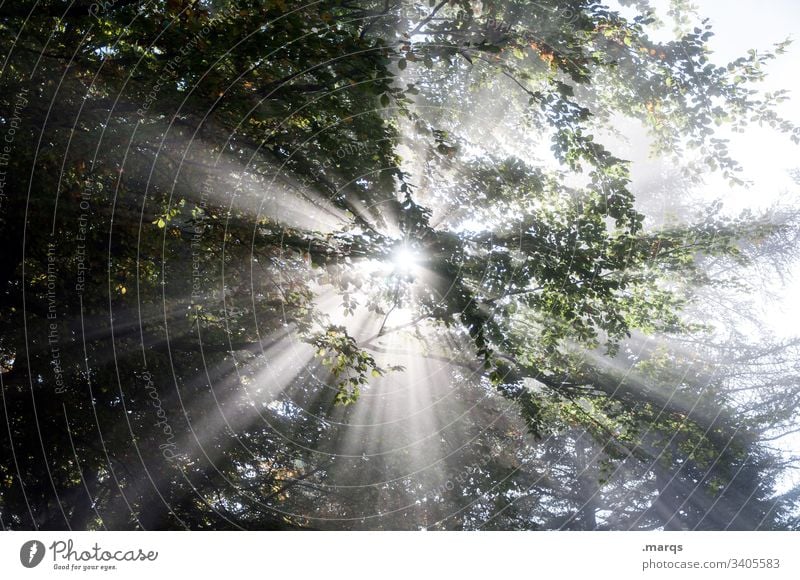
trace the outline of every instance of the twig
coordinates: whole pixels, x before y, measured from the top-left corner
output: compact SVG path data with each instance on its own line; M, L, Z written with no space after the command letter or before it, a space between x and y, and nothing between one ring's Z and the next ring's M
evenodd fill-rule
M443 0L437 5L436 5L428 16L419 22L417 26L409 33L409 37L414 35L418 33L423 27L429 23L440 9L446 4L447 4L448 0Z

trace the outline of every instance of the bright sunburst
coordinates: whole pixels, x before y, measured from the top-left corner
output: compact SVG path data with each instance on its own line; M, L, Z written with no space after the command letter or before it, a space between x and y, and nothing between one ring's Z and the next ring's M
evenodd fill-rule
M391 260L395 270L401 274L411 274L415 268L420 264L422 257L420 252L403 243L395 249L392 255Z

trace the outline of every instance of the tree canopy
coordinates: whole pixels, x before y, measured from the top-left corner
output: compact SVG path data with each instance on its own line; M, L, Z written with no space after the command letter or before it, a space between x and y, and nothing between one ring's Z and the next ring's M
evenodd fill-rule
M0 77L0 202L0 373L3 413L0 516L8 529L417 529L784 529L797 527L797 491L778 484L795 460L770 445L797 421L797 341L762 338L728 312L760 279L760 267L787 272L795 257L799 219L791 207L730 217L719 203L678 207L709 170L738 185L745 179L724 135L759 123L790 144L800 142L800 130L776 112L786 93L759 91L770 61L787 50L788 41L720 65L710 55L711 24L675 5L675 38L656 40L657 16L647 0L621 2L613 8L597 1L215 0L20 1L0 6L0 29L7 41ZM619 144L626 124L644 127L653 152L668 168L668 191L637 193ZM661 195L675 203L675 217L656 221L644 201Z

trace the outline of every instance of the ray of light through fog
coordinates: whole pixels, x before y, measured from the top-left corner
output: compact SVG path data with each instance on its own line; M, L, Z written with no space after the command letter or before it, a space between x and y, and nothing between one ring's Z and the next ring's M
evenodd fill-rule
M140 187L142 208L165 191L167 213L184 201L224 208L219 251L207 262L202 289L178 296L172 289L192 286L169 249L184 241L168 232L169 215L146 225L163 229L161 256L139 256L129 269L155 280L160 302L143 302L138 283L115 289L109 275L109 315L82 311L83 343L112 335L112 348L93 354L92 365L115 365L114 409L123 415L146 476L118 488L126 500L153 491L166 505L169 486L180 477L194 492L188 503L206 506L229 523L249 510L280 514L286 521L323 529L492 529L502 521L521 528L524 510L553 515L528 522L532 528L569 529L575 525L631 529L655 512L668 522L677 515L662 506L658 492L644 498L631 480L678 495L680 510L711 511L713 504L686 481L660 468L663 448L699 456L703 450L680 447L683 433L712 437L737 420L733 413L708 402L719 389L728 388L743 414L752 413L762 389L776 409L782 393L770 391L769 380L795 372L791 354L749 353L765 370L757 380L726 351L726 338L745 336L751 349L762 337L793 340L800 317L798 264L785 277L763 265L736 271L761 282L759 294L731 285L694 292L689 315L715 328L701 345L657 333L629 332L618 353L569 342L559 355L586 374L575 380L543 374L516 380L501 394L497 390L525 353L499 355L494 366L476 355L475 328L464 313L478 295L485 297L477 315L487 321L536 285L496 291L487 271L472 273L460 314L435 310L457 293L453 276L438 263L449 239L462 235L466 241L453 270L463 271L485 256L493 235L522 233L528 215L550 201L582 203L595 177L589 171L571 170L553 157L551 128L537 131L518 121L531 99L509 75L492 84L482 81L495 62L477 58L455 75L448 68L440 74L456 88L406 103L414 117L397 115L393 105L380 112L397 132L396 172L413 184L413 193L381 190L380 168L349 176L328 166L321 173L330 190L297 179L291 165L314 139L375 111L356 111L349 117L307 126L308 141L276 162L263 151L265 141L301 118L293 103L282 123L270 127L261 143L243 145L237 129L215 143L213 115L206 115L191 132L173 119L151 114L131 128L125 152L98 145L92 165L119 159L119 199ZM613 117L596 129L615 156L631 161L631 187L648 233L670 225L695 223L695 211L722 201L720 216L796 207L800 186L796 148L767 128L750 127L742 135L721 128L750 185L733 185L711 170L686 181L672 161L654 154L646 128L633 120ZM145 442L125 406L146 397L140 387L126 390L118 359L156 346L168 348L169 402L181 410L169 419L186 428L167 447L200 450L173 471L156 473L154 457L141 458ZM792 34L800 21L800 3L702 0L697 9L716 26L711 43L717 64L728 63L746 47L766 48ZM479 166L510 157L538 168L564 186L559 199L530 199L509 210L489 199L454 160L456 153ZM375 362L366 382L343 383L358 399L337 404L345 356L306 338L312 333L350 337ZM666 438L653 427L634 442L631 425L609 419L623 404L597 402L602 392L585 386L600 375L608 386L607 396L640 400L654 423L673 425ZM800 124L800 47L793 46L771 66L767 87L793 92L780 111ZM800 449L800 434L783 424L762 435L789 463ZM406 234L398 214L411 201L430 212L430 237ZM523 337L556 322L546 314L529 320L512 311L507 330ZM358 248L358 236L380 237L384 255L335 257L337 250ZM525 420L518 407L520 402L568 426L560 433ZM290 236L306 248L256 253L256 239L275 232L277 246ZM397 85L429 82L433 72L405 65L395 71ZM800 485L794 471L785 469L775 487L776 495ZM215 479L226 486L217 493L196 490L194 481ZM436 127L437 150L417 135L417 126ZM731 265L708 258L701 266L723 278ZM258 306L279 301L269 325ZM353 282L342 286L337 266L346 263ZM532 353L526 364L534 368L544 356L524 340ZM557 380L567 393L547 406ZM502 182L501 171L486 170L480 178ZM512 264L513 247L493 257ZM340 147L340 159L367 151ZM157 337L137 333L145 325L159 328ZM137 305L117 303L120 295L136 296ZM161 268L145 273L143 263L149 257ZM46 351L47 344L31 345L26 356ZM670 22L654 36L671 39ZM108 261L111 272L113 236L109 234ZM195 359L186 367L175 361L187 355ZM663 15L669 1L652 2ZM274 479L264 486L258 478L265 473ZM255 335L244 347L236 337ZM591 312L591 295L581 305ZM101 480L116 477L110 467ZM267 446L281 451L265 456Z
M459 396L459 389L484 389L467 365L462 384L454 385L452 360L470 360L468 342L452 333L444 341L442 332L414 319L414 312L398 305L387 314L373 314L360 305L351 316L342 316L340 293L319 286L315 304L335 323L343 326L384 364L400 365L404 370L373 379L352 407L317 409L307 385L310 378L324 390L328 371L314 361L313 349L286 333L278 337L263 337L262 359L236 355L233 369L206 369L212 397L214 382L242 374L240 367L257 366L233 400L213 400L219 413L191 427L199 444L224 429L233 434L255 420L301 448L308 443L293 438L291 420L318 422L326 432L313 452L329 461L324 487L355 494L361 489L377 490L402 480L406 492L365 505L365 513L345 513L324 518L365 521L401 510L414 510L425 497L425 489L435 488L460 468L453 458L481 434L464 432L465 418L492 393L488 391L474 402ZM192 160L216 158L210 178L222 201L227 202L225 191L235 191L232 205L299 230L332 232L347 225L350 218L319 193L290 178L281 167L273 167L270 175L258 174L204 147L202 142L186 140L183 164L174 179L191 178ZM769 129L750 128L745 135L725 134L752 185L732 187L711 171L688 195L710 202L721 198L725 213L736 214L745 209L763 210L797 192L798 186L788 172L796 167L792 148L765 146L775 140ZM454 93L445 103L417 109L422 116L448 123L480 144L467 151L479 159L486 151L500 151L559 170L549 153L548 136L531 134L509 120L489 90L478 90L467 99ZM509 216L469 219L473 208L459 208L459 177L445 167L435 167L410 140L400 145L405 171L420 181L419 202L432 210L433 220L440 228L471 231L490 230ZM615 152L632 161L634 192L653 224L689 218L664 195L664 184L673 178L671 165L649 155L649 139L638 125L623 120ZM768 11L742 10L748 19L739 21L728 3L703 2L699 10L719 25L711 43L720 64L737 57L745 34L748 46L766 46L791 32L791 19L772 20ZM364 263L364 276L420 278L436 276L424 268L425 256L401 244L384 263ZM780 301L752 298L776 334L790 333L797 313L794 299L795 280L780 290ZM782 88L797 88L793 69L800 59L795 50L778 61L769 80ZM647 380L628 369L625 362L586 352L599 367L609 366L623 375L626 388L646 389ZM659 402L676 405L704 425L713 426L717 416L697 415L693 401L676 392L667 392ZM377 228L381 208L367 207L355 196L348 199L352 212ZM377 472L369 469L371 459L384 456L391 457ZM391 220L383 221L384 233L395 238L400 232ZM352 299L363 305L369 298L368 291L355 293ZM583 180L580 175L563 175L578 188ZM787 450L796 448L796 439L784 442ZM797 118L791 104L785 106L790 118ZM228 409L250 408L231 417ZM796 7L786 5L781 13L798 12ZM763 20L754 25L751 14L759 14ZM415 80L401 73L400 82ZM625 477L627 466L615 475Z

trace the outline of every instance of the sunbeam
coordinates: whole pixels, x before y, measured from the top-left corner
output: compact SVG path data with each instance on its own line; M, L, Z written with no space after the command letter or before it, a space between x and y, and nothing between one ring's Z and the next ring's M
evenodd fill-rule
M53 2L0 2L0 26L11 41L0 69L0 352L0 529L49 531L92 530L787 530L800 528L798 347L792 302L800 248L799 176L790 147L800 143L800 123L790 92L798 59L781 38L798 10L782 5L768 34L763 10L754 11L750 53L730 38L748 19L707 0L690 9L681 2L494 2L265 1L78 2L60 11ZM717 39L713 18L726 23Z

